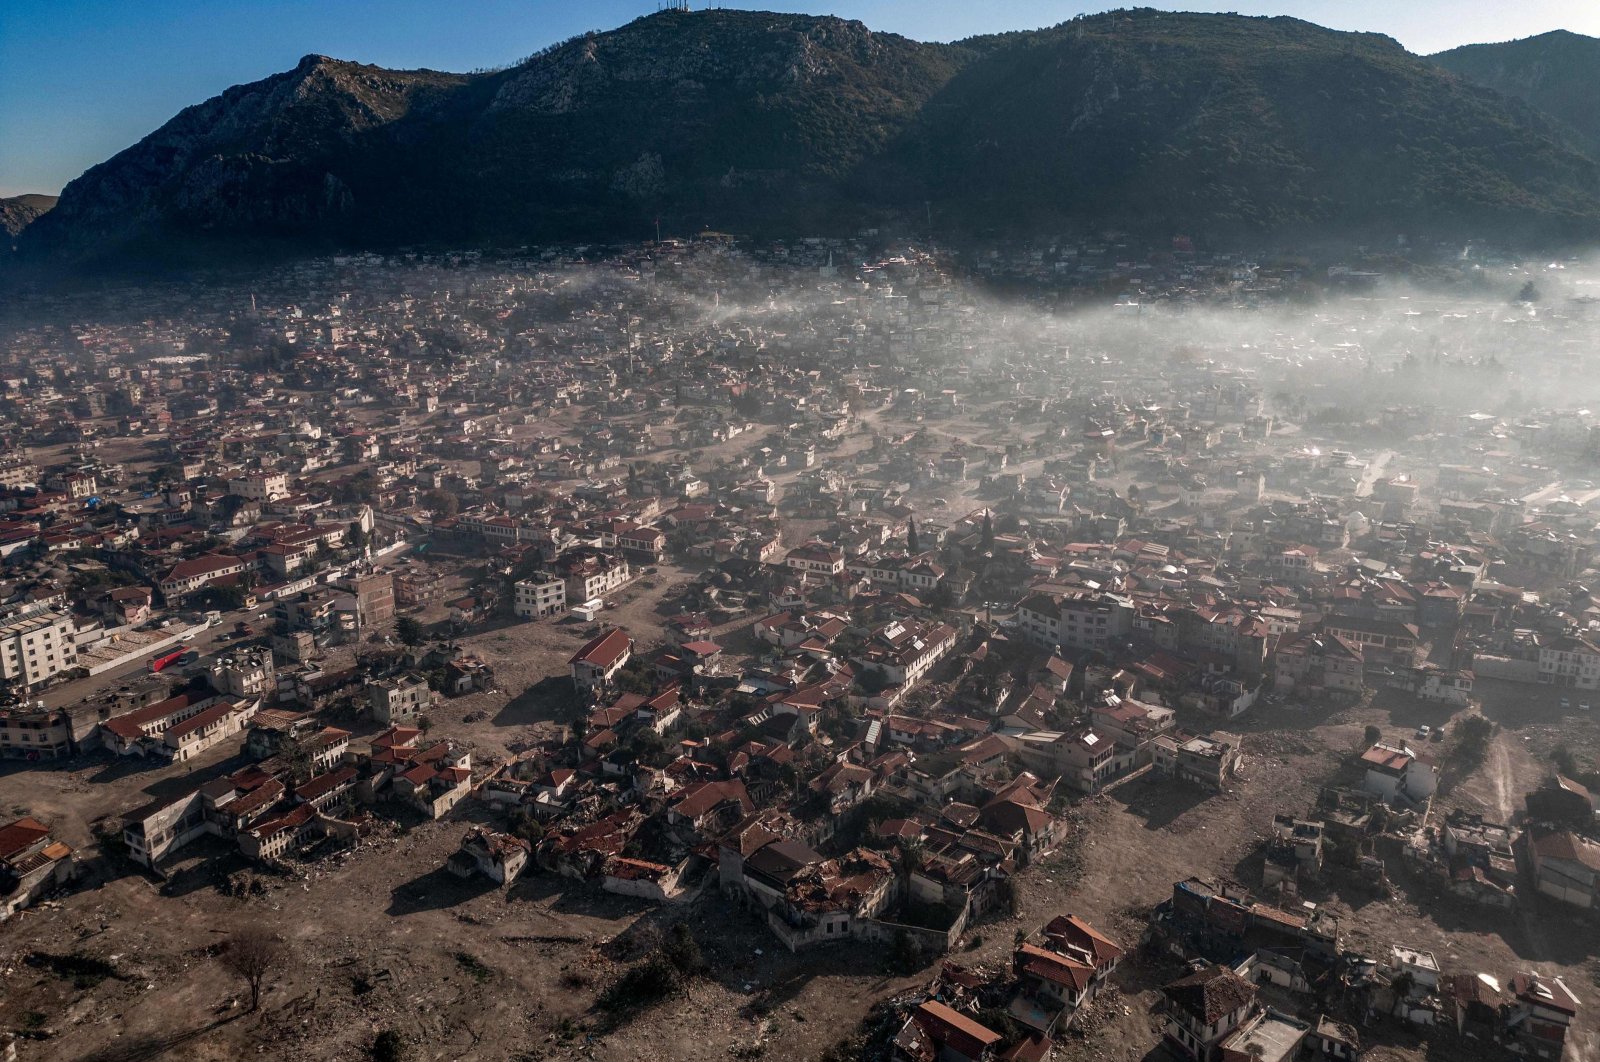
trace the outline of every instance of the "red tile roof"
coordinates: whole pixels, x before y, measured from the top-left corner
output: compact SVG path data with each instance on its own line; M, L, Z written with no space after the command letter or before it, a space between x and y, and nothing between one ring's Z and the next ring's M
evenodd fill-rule
M1059 937L1068 944L1081 948L1094 956L1098 965L1112 962L1124 955L1124 950L1084 920L1074 915L1057 916L1044 929L1046 936Z
M936 1043L947 1046L964 1057L974 1059L982 1057L984 1051L1003 1038L1000 1034L935 1000L928 1000L919 1005L913 1013L913 1018Z
M620 628L614 628L596 637L584 646L569 660L569 664L588 663L604 668L609 667L630 650L631 642L626 632Z
M1214 1023L1224 1016L1250 1003L1256 996L1256 988L1227 967L1215 965L1166 985L1163 990L1171 1004L1198 1016L1206 1024Z
M0 860L5 860L28 848L49 835L48 827L33 818L24 817L0 828Z

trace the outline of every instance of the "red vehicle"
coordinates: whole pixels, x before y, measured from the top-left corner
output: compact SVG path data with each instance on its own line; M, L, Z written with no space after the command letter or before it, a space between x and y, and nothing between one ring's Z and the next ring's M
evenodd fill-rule
M187 646L180 646L153 657L150 662L151 673L159 673L169 666L179 661L189 650Z

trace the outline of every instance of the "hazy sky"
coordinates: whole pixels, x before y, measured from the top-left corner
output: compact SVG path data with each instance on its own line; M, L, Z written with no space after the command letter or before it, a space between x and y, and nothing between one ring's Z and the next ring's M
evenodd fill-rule
M0 195L56 191L83 170L134 143L183 108L239 84L292 67L303 54L317 53L393 67L425 67L461 71L507 63L579 32L612 27L657 8L652 0L114 0L0 0ZM1384 32L1423 54L1465 43L1507 40L1561 28L1600 37L1600 2L1593 0L1230 0L1221 4L1177 3L1161 7L1292 15L1335 28ZM1080 13L1136 4L1134 0L1088 3L1035 0L774 0L717 5L831 13L921 40L951 40L979 33L1052 25Z

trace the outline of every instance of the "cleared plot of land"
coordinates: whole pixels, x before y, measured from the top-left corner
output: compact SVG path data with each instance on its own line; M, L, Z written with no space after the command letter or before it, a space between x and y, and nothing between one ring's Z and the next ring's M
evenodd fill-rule
M455 640L462 649L482 657L493 667L497 689L448 700L429 713L440 733L472 746L481 756L505 757L513 746L524 743L545 728L571 722L577 703L572 693L568 665L571 655L603 627L622 626L635 638L637 652L656 646L663 621L680 610L672 602L701 569L662 563L654 574L642 574L606 598L615 604L590 625L564 616L531 621L510 618L494 621Z
M397 1030L419 1059L594 1058L703 1059L744 1055L759 1040L774 1058L813 1058L853 1028L874 1001L925 978L887 978L879 951L850 945L792 957L760 926L710 894L687 908L662 909L537 874L506 893L456 881L441 868L468 825L460 820L382 829L360 849L303 864L293 878L261 877L265 892L240 900L214 887L229 873L249 870L219 844L186 854L167 889L90 851L88 880L75 895L9 922L0 934L0 1026L47 1038L25 1042L26 1057L49 1059L230 1059L265 1051L281 1059L358 1058L378 1030ZM1338 713L1284 709L1241 721L1247 758L1244 776L1232 792L1215 796L1138 777L1076 808L1078 842L1025 875L1020 919L977 925L963 963L1001 963L1016 932L1063 912L1076 912L1130 945L1137 941L1148 910L1190 874L1259 884L1260 847L1274 812L1309 809L1319 783L1334 777L1369 722L1400 736L1424 721L1452 726L1447 712L1382 700ZM1338 882L1308 896L1341 914L1350 947L1381 953L1392 942L1433 950L1447 971L1480 970L1503 977L1528 967L1562 975L1586 999L1600 936L1541 904L1510 916L1428 893L1397 870L1395 895L1382 900ZM438 731L498 750L554 710L522 684L545 677L582 641L583 630L535 622L472 635L462 643L495 663L504 691L450 702L439 712ZM233 749L221 746L188 771L98 762L72 769L0 773L0 810L30 808L58 825L69 844L92 846L90 820L227 770ZM1504 723L1482 767L1446 787L1437 805L1495 808L1504 792L1515 804L1547 767L1535 748L1546 734L1591 749L1598 724L1525 687L1492 694L1484 712ZM1177 973L1170 965L1129 961L1119 975L1119 992L1096 1006L1087 1034L1064 1044L1067 1059L1143 1060L1158 1043L1157 986ZM683 996L622 1019L593 1009L597 995L669 924L685 918L711 967ZM244 990L205 952L243 923L272 926L286 938L291 958L272 979L260 1014L241 1014ZM639 587L618 611L620 621L641 623L687 572L663 568L654 587ZM1440 1057L1401 1029L1367 1029L1379 1062ZM110 963L115 976L75 977L51 956L85 956ZM1585 1009L1576 1032L1577 1057L1600 1050L1594 1007ZM481 708L488 719L460 722Z

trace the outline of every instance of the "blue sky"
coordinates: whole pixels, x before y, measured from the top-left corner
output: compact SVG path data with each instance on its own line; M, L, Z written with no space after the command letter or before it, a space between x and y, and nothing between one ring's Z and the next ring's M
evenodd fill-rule
M183 108L236 85L289 68L304 54L317 53L393 67L428 67L459 71L511 62L557 40L591 29L606 29L656 9L654 0L89 0L0 0L0 195L55 191L83 170L134 143ZM1600 4L1590 0L1283 0L1272 3L1233 0L1221 4L1175 3L1172 8L1292 15L1333 27L1385 32L1422 54L1470 42L1505 40L1563 28L1600 37ZM1086 11L1134 5L1135 0L1087 3L1034 0L774 0L720 5L836 14L921 40L950 40L978 33L1052 25Z

